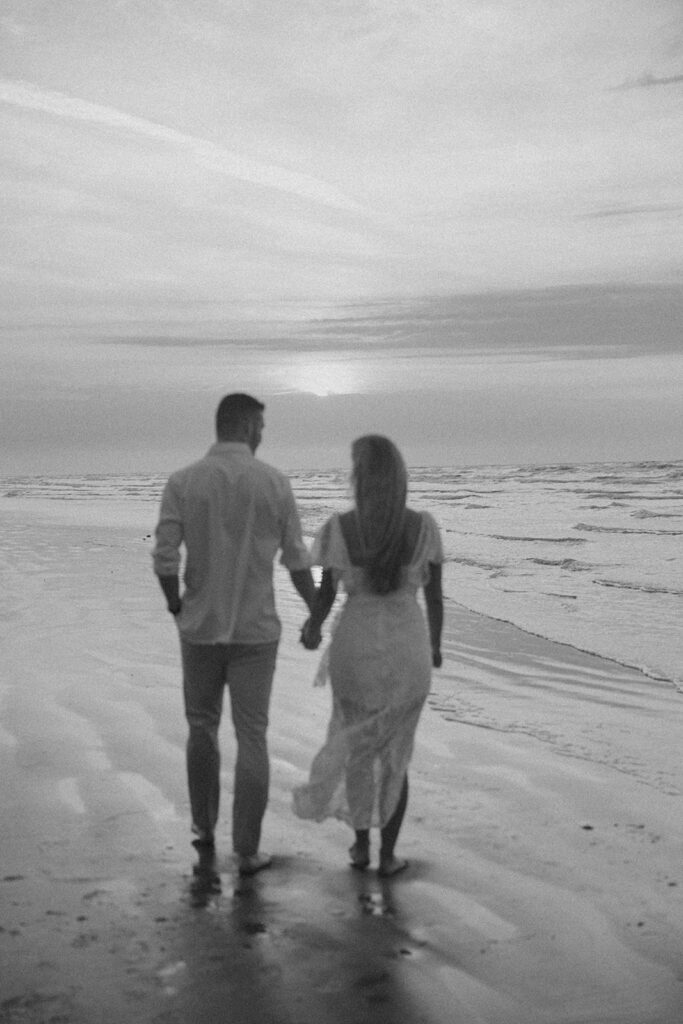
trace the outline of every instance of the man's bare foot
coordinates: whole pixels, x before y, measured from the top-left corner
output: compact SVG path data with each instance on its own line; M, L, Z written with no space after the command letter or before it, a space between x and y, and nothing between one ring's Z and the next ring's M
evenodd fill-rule
M193 867L193 875L216 873L216 850L214 845L210 844L195 844L198 854L198 861Z
M253 875L266 868L270 867L272 863L272 858L269 854L258 853L251 855L246 855L238 856L238 868L240 875L244 875L248 876Z
M358 870L364 870L368 867L370 862L369 849L369 845L356 842L350 847L349 852L351 866Z
M408 861L392 856L388 857L381 857L378 869L378 875L382 877L391 877L408 868Z

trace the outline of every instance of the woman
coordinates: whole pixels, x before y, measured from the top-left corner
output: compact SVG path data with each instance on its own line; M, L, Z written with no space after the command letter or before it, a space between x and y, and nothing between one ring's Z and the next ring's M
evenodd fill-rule
M369 434L352 443L354 509L331 517L317 534L312 560L323 568L321 584L309 619L302 628L302 641L308 649L315 649L321 641L321 627L332 608L340 583L347 595L327 652L334 705L325 745L313 761L308 784L294 791L294 811L301 817L320 821L331 815L350 822L356 839L350 850L351 865L362 870L370 864L370 828L374 823L382 830L378 873L387 878L406 868L408 862L395 856L394 850L408 800L408 767L418 720L430 687L431 667L441 665L440 645L443 611L441 584L442 547L438 528L431 515L406 508L407 474L401 454L388 438ZM428 627L416 597L420 587L424 588Z

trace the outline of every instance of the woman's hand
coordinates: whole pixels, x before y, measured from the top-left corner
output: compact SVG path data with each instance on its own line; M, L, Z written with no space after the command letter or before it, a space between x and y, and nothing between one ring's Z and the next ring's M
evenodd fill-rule
M308 618L301 629L300 637L300 641L307 650L315 650L319 647L322 640L321 628L312 626L310 618Z

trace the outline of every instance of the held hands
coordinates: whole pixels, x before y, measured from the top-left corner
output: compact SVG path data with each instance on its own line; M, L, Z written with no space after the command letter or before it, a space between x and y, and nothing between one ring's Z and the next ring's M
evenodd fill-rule
M312 627L310 617L304 624L300 633L300 641L307 650L316 650L319 646L322 640L322 635L319 627Z

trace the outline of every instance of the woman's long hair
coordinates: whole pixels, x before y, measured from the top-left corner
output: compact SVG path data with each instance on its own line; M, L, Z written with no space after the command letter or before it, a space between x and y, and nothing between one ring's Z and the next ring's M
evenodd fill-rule
M367 580L371 590L379 594L386 594L400 588L404 548L404 531L407 490L407 471L402 455L392 441L380 435L365 435L354 441L352 446L353 480L359 536Z

